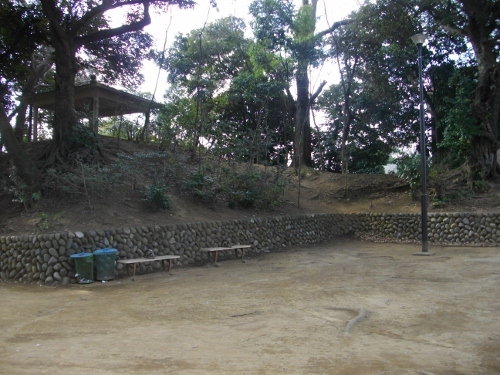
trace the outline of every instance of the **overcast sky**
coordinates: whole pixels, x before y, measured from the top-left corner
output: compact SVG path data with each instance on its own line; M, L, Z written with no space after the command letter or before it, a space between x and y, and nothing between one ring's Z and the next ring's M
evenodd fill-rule
M207 0L200 0L194 9L182 10L174 6L167 14L152 14L152 24L144 29L155 37L156 49L162 50L166 39L167 48L172 44L177 33L187 33L192 30L203 27L205 22L209 23L220 18L231 15L235 17L244 18L247 22L248 32L251 36L251 30L249 24L248 8L252 0L217 0L218 9L212 8ZM319 0L317 12L318 19L317 30L323 30L336 21L347 18L350 12L359 8L359 0ZM323 80L327 80L329 85L338 81L338 77L331 66L326 66L312 74L311 80L312 90ZM152 63L147 62L143 71L147 81L141 86L140 91L153 93L158 75L158 68ZM167 72L161 71L155 96L156 101L161 102L167 86L166 81ZM303 1L294 0L297 9Z

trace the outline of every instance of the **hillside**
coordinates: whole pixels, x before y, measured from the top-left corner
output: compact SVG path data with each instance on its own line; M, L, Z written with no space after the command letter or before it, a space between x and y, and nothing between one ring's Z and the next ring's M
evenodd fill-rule
M133 181L125 179L103 198L93 197L89 200L85 197L67 197L51 192L27 212L20 203L13 202L13 196L3 189L0 193L0 235L19 235L65 231L81 231L119 227L160 225L215 220L238 219L257 217L311 213L350 212L420 212L420 202L411 200L408 186L394 175L374 175L352 174L346 176L318 171L308 171L301 180L300 207L297 203L299 190L298 177L293 169L286 170L283 175L288 181L284 196L284 204L274 210L262 208L229 208L227 202L219 201L210 207L198 201L183 188L188 173L197 169L199 165L178 149L170 154L174 172L170 184L170 207L164 210L154 211L143 202L143 189L149 178L146 170ZM500 193L498 184L491 184L489 190L484 194L455 193L453 200L430 202L429 211L500 211ZM158 151L156 146L139 144L121 140L119 145L116 139L101 137L102 155L99 162L109 166L121 155L131 155ZM7 173L6 156L4 153L0 162L2 177ZM36 153L37 145L32 145L31 153ZM255 165L256 170L265 167Z

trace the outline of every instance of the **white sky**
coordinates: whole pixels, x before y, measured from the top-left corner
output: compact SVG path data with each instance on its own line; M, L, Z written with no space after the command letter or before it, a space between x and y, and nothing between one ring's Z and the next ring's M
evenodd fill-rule
M249 36L251 36L250 19L248 12L249 6L252 0L217 0L218 10L211 7L207 0L200 0L194 9L182 10L177 7L172 7L168 14L152 14L152 23L144 30L155 36L155 48L162 51L166 36L167 40L167 48L172 44L177 33L185 34L192 30L202 28L205 22L209 23L223 17L230 16L246 19ZM317 10L318 19L317 26L317 32L325 29L332 23L346 18L353 11L359 8L360 0L319 0ZM331 84L338 82L338 75L335 68L328 64L311 74L311 92L323 79L328 82L327 87ZM154 93L158 73L158 69L153 62L147 62L142 73L146 76L146 82L141 86L140 91ZM155 101L163 102L163 95L167 88L166 79L168 72L161 71L158 81L158 87L156 90ZM297 9L300 5L302 0L294 0Z

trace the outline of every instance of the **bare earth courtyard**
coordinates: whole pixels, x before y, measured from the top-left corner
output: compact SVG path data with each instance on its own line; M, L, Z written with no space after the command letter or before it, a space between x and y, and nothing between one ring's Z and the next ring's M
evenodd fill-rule
M421 249L419 245L374 243L342 238L321 245L293 248L279 253L249 254L245 261L235 259L189 268L175 268L170 271L117 279L104 283L50 287L1 283L0 362L1 374L371 374L500 374L500 255L498 248L446 247L430 247L437 254L431 257L412 256Z

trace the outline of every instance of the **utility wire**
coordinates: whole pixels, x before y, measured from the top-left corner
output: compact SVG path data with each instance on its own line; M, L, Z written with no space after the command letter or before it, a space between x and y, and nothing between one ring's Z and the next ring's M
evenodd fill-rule
M164 45L163 43L163 48L159 64L158 72L154 89L151 100L150 107L154 101L154 100L158 86L160 76L164 61L166 48L168 37L169 29L171 25L172 21L172 10L170 7L169 9L170 16L169 21L165 34Z

